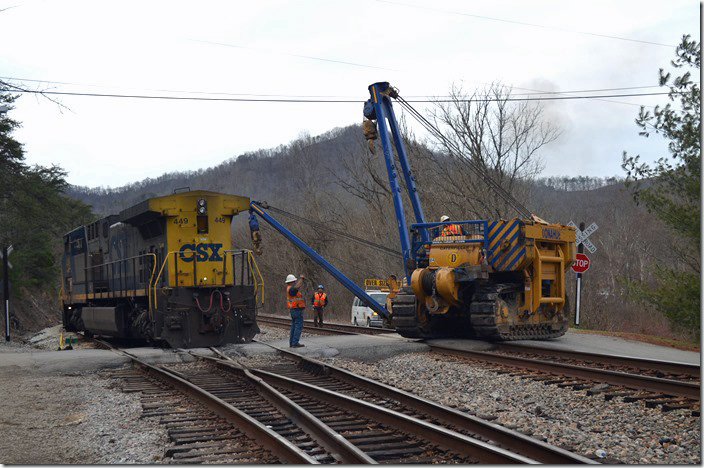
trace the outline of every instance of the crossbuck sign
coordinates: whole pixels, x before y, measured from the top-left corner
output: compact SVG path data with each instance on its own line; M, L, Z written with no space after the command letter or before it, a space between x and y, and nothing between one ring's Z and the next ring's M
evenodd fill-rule
M597 223L592 223L582 232L573 221L568 222L568 226L574 227L576 231L576 243L578 246L581 242L590 253L594 253L597 249L595 245L587 238L598 229Z

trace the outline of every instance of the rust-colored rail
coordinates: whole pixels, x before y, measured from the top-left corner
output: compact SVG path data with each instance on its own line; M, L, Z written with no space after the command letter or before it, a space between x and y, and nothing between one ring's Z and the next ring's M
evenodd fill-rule
M521 357L482 351L463 350L454 348L431 344L432 351L438 353L457 356L507 366L561 375L622 386L628 388L684 397L699 401L700 397L700 387L699 383L686 382L614 371L605 369L600 369L543 360L531 359Z
M527 353L562 359L572 359L578 361L595 363L607 365L622 366L636 369L649 370L664 374L683 375L696 379L700 379L700 365L676 362L607 354L574 351L550 348L527 346L508 343L496 343L496 350L514 353Z

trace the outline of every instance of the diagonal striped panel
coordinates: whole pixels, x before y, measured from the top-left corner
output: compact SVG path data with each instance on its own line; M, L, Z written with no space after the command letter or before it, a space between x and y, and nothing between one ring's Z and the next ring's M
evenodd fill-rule
M496 271L509 271L515 266L520 264L526 255L525 246L519 239L521 229L521 222L517 219L506 221L496 221L489 224L489 235L488 262ZM505 242L507 240L510 245L508 249L500 249Z

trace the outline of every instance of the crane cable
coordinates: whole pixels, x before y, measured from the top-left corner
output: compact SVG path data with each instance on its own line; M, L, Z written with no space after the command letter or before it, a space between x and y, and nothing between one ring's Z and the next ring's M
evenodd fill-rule
M310 220L269 205L266 206L268 210L297 221L301 223L309 225L318 229L347 239L360 244L380 251L385 254L394 256L398 258L403 258L402 254L398 251L379 244L374 243L347 233L333 229L321 223Z
M528 219L532 218L532 213L489 175L483 167L472 158L462 158L467 162L469 166L478 176L486 181L502 199L512 207L522 216ZM461 158L462 152L456 143L451 141L440 132L436 127L399 95L397 90L393 90L395 91L397 101L427 130L439 140L443 142L449 150L450 154Z

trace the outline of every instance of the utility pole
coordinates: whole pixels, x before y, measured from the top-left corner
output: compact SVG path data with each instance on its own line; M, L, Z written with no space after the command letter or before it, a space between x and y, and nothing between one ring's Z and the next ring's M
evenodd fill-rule
M6 341L10 341L10 325L9 302L9 250L7 246L3 246L2 257L3 255L3 299L5 323L5 335Z

